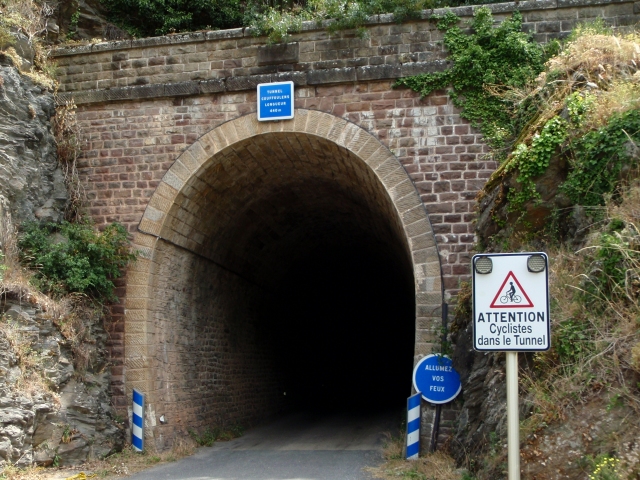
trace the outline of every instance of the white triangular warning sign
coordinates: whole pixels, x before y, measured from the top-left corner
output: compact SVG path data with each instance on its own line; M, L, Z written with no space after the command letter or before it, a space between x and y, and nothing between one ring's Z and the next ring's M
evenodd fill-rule
M513 271L509 271L506 277L502 283L489 308L530 308L534 306L529 297L518 280L514 275ZM508 281L511 277L512 281ZM507 286L507 281L510 284Z

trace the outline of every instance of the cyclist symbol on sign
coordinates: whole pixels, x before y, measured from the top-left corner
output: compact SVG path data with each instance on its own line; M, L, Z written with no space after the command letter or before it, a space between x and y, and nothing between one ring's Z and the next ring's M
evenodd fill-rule
M521 301L521 296L517 295L516 294L516 289L513 283L514 282L509 282L510 286L510 288L506 291L504 295L500 297L500 302L504 304L508 302L513 303L520 303Z

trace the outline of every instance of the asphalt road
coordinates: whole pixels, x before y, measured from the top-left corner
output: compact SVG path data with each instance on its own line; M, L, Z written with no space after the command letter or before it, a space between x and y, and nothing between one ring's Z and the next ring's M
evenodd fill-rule
M293 414L251 430L242 437L229 442L221 442L209 448L201 448L192 456L173 463L161 465L132 476L131 480L350 480L363 480L373 478L363 471L363 467L377 465L382 461L381 452L384 442L384 432L396 432L399 424L399 412L372 414Z

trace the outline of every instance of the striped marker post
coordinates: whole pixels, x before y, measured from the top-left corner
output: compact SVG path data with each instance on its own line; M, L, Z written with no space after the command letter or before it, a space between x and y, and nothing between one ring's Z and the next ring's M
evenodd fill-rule
M144 448L144 419L145 395L134 388L133 391L132 427L131 429L132 435L132 445L135 451L142 452Z
M412 460L419 458L420 442L420 415L421 395L420 391L407 399L407 437L406 460Z

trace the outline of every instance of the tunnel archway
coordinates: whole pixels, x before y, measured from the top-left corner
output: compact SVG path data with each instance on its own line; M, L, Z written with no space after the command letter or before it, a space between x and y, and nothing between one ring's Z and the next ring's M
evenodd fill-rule
M298 109L294 120L274 123L258 123L254 113L228 122L205 134L176 160L150 200L133 243L141 255L128 273L125 325L126 386L147 392L151 434L160 448L179 430L232 423L251 424L285 409L315 402L317 406L329 407L349 398L368 398L371 404L408 396L413 358L430 352L438 328L441 291L439 261L429 220L413 184L393 154L370 133L344 120L325 113ZM165 425L153 425L160 414L171 420Z

